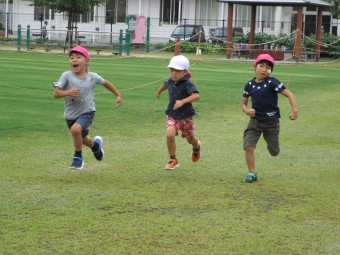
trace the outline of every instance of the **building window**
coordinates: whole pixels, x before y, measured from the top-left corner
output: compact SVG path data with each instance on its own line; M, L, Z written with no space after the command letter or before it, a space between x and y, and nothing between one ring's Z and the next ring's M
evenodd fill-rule
M237 27L250 27L251 8L250 6L242 5L236 5L235 12L235 16L236 18L234 26Z
M261 31L264 29L274 29L275 17L275 7L269 6L258 6L256 10L256 28L260 30ZM238 5L237 7L235 16L236 16L235 26L240 27L250 27L251 15L251 8L250 6Z
M181 11L182 6L180 6L179 0L162 0L160 9L161 8L160 12L161 16L161 24L167 24L174 25L178 24L179 20L183 19L180 17L179 16L180 9Z
M94 12L92 11L86 14L74 14L74 16L73 21L77 23L89 23L94 21ZM67 12L64 12L63 15L63 20L68 20L69 18L69 16ZM97 20L97 15L96 18Z
M273 30L274 29L275 17L275 8L277 7L267 6L261 6L263 7L258 7L257 12L257 18L256 16L257 22L257 28L261 29L261 30L265 29L269 29Z
M126 0L111 0L106 3L106 23L125 23L126 15Z
M50 19L49 14L49 9L45 7L35 6L34 7L34 19L35 21L42 20L48 20ZM54 15L55 13L53 9L51 9L51 20L54 20Z
M211 26L215 26L218 25L219 19L218 21L219 4L220 3L215 0L196 0L196 17L200 18L195 23L203 25Z

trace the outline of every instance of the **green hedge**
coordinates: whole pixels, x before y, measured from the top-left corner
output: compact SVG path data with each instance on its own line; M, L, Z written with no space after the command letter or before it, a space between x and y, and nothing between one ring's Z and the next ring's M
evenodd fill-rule
M270 35L263 33L256 33L255 36L255 43L254 48L262 49L266 43L270 47L271 42L275 45L279 44L285 46L287 50L294 50L295 37L294 35L290 36L278 36ZM321 37L321 57L331 57L336 58L340 57L340 38L334 35L324 33ZM200 46L202 52L207 54L212 53L219 53L224 54L226 50L226 44L221 44L199 43L181 42L181 52L186 53L195 53L198 47ZM312 35L303 37L302 47L304 51L314 51L315 49L316 37L313 33ZM246 44L249 43L250 35L249 33L245 34L236 34L233 38L233 44L238 43L242 43ZM156 44L155 47L159 49L166 48L166 51L174 51L173 47L174 43L168 43L166 44Z

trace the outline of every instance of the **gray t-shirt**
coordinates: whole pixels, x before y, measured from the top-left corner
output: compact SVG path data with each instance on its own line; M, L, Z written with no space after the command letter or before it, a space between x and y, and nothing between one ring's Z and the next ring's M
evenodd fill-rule
M72 120L76 119L81 115L86 112L90 112L95 111L94 94L96 84L103 84L104 79L96 73L89 72L86 78L81 78L77 76L71 71L65 71L61 76L57 82L53 82L53 86L61 88L63 90L67 90L73 87L79 88L80 92L79 96L75 97L71 96L65 96L65 108L64 115L65 119Z

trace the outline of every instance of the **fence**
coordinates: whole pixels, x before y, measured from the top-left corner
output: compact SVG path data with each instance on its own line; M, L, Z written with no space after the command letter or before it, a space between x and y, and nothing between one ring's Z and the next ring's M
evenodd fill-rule
M117 55L122 55L123 47L127 55L131 54L130 53L130 48L133 44L137 45L141 45L140 40L138 43L134 43L131 39L131 31L128 29L124 32L122 28L119 33L118 44L115 45L111 43L109 44L100 44L96 43L96 44L92 42L91 47L94 47L98 54L103 48L107 48L114 49L118 50ZM44 43L45 47L50 45L59 46L63 48L64 52L74 46L71 45L80 45L80 38L86 38L78 33L84 31L79 31L71 29L73 30L59 31L60 32L64 32L66 36L66 39L64 43L55 44L49 42L49 41L45 43L42 41L35 42L35 44ZM17 40L17 50L21 50L22 40L24 37L26 44L26 49L31 49L31 38L36 36L44 40L42 31L39 33L34 33L34 30L31 30L30 25L27 26L27 28L22 28L21 25L18 25ZM149 33L149 19L147 19L147 28L146 35L147 35L145 43L145 48L147 54L150 50ZM100 32L92 32L92 36L96 36L95 34ZM110 33L111 38L113 33Z
M64 35L60 32L67 28L67 18L61 14L54 13L53 19L44 20L31 14L19 13L10 13L7 15L4 13L0 13L0 29L4 30L6 18L9 36L17 34L17 27L20 23L24 28L28 25L38 34L43 33L41 32L47 21L48 38L53 39L61 38ZM128 23L126 18L125 22L116 23L114 17L100 16L94 16L87 19L81 20L76 24L79 30L84 31L82 36L86 36L86 41L91 41L112 42L112 40L118 40L120 30L130 26L132 31L135 24L135 18L133 15ZM167 24L163 22L158 18L150 17L150 39L152 43L167 42L172 31L177 25L192 24L199 24L204 26L206 33L217 27L226 27L227 20L205 19L183 19L171 24ZM295 24L288 22L277 22L269 20L267 21L256 21L256 32L271 34L289 34L296 29ZM333 23L330 19L323 19L323 28L325 33L337 34L334 28L338 25ZM250 32L250 19L234 20L233 25L238 28L241 23L245 33ZM315 31L315 22L306 21L303 26L303 33L309 35ZM110 33L109 37L106 33Z

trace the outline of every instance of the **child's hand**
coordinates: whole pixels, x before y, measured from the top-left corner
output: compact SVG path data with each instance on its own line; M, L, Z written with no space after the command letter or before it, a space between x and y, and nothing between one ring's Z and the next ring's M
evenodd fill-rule
M294 110L289 116L290 120L296 120L298 116L297 110L296 113Z
M160 97L160 93L158 91L156 94L157 99L161 98Z
M176 100L176 103L174 105L173 110L175 110L183 106L184 104L182 100Z
M116 99L116 103L115 108L117 108L121 106L122 104L122 97L121 96L117 96Z
M79 96L80 92L79 88L75 87L72 87L69 91L71 96L75 97L78 96Z
M249 117L254 117L255 115L255 111L256 113L255 109L251 108L249 110L248 108L247 115L251 116Z

